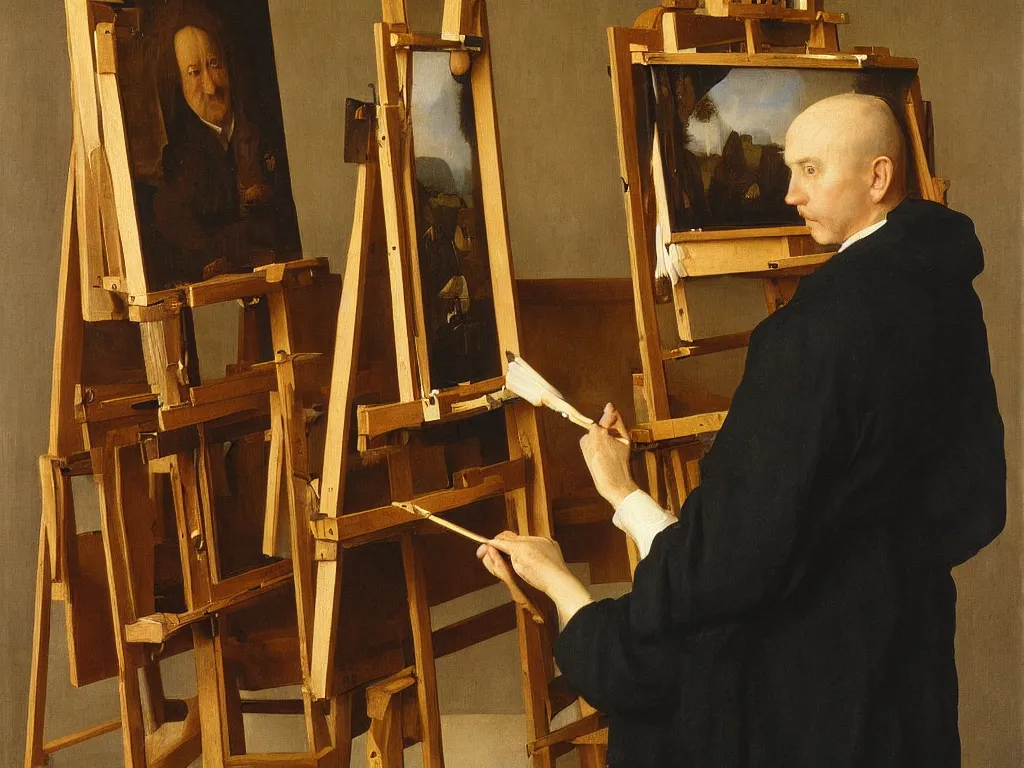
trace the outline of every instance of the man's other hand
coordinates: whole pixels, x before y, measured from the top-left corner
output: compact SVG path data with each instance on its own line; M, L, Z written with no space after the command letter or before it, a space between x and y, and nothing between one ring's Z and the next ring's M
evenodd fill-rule
M508 555L513 569L527 583L548 595L556 606L562 628L573 617L578 610L593 601L588 591L567 567L559 546L555 541L544 537L524 536L505 530L489 542L480 546L477 551L477 555L492 574L508 584L507 567L501 553Z
M630 457L630 445L624 445L616 439L616 436L628 437L628 430L621 415L612 403L607 403L598 424L591 427L587 434L580 441L581 450L598 492L616 509L623 499L638 488L631 476L629 463Z

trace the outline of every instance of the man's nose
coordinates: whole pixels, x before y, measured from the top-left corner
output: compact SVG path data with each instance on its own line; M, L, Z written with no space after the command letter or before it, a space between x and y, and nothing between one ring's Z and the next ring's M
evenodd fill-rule
M217 86L212 77L208 69L204 69L202 76L202 86L204 94L209 95L215 94L217 90Z
M784 201L789 205L795 206L800 205L806 202L806 195L795 178L791 178L787 193Z

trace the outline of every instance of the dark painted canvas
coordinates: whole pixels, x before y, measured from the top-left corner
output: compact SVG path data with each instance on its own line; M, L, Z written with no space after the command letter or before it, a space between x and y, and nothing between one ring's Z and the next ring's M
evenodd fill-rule
M291 190L267 0L139 0L140 28L118 40L118 77L132 169L148 290L157 290L297 257L300 245L296 213Z
M417 52L413 58L412 116L415 154L417 242L432 388L442 388L501 375L487 243L483 215L472 95L468 75L453 76L448 53Z

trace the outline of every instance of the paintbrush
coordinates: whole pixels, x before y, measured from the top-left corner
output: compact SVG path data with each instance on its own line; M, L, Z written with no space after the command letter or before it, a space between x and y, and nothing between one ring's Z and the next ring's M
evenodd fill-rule
M584 415L566 401L563 395L522 359L510 352L506 352L506 357L509 363L504 386L510 391L535 406L546 406L578 426L587 429L596 424L594 420ZM625 445L630 445L628 438L621 436L615 436L616 440Z
M443 518L436 516L429 511L411 502L392 502L392 506L400 508L410 513L426 518L439 525L449 530L475 542L485 544L490 540Z
M499 572L496 575L510 591L512 599L529 613L536 624L545 624L543 615L529 599L515 580L511 570L502 556L501 563L496 565ZM410 513L427 519L461 536L480 544L489 544L490 540L484 537L436 515L412 502L392 502L392 506L400 508Z

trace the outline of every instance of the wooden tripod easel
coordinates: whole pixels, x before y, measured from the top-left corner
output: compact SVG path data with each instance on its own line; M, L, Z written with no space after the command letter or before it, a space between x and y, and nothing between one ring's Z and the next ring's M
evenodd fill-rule
M532 406L518 401L504 405L507 460L484 466L464 466L452 472L448 488L428 493L414 492L413 469L404 434L484 416L493 406L503 376L438 390L430 385L430 362L419 264L412 105L413 60L417 51L447 52L452 69L468 76L474 104L478 173L499 349L519 352L519 318L506 216L486 14L483 0L447 0L441 35L411 34L403 1L384 2L384 22L375 26L380 104L363 107L375 111L371 143L360 167L355 218L340 307L319 518L313 522L318 563L311 688L318 697L335 691L331 662L338 625L338 602L344 588L340 574L345 549L380 538L400 538L416 659L414 665L366 691L371 718L370 764L401 766L401 698L415 695L417 739L422 742L425 766L443 766L434 664L439 632L430 627L422 522L391 505L352 513L343 507L351 448L384 451L388 463L391 501L411 502L434 514L455 511L488 498L504 497L506 523L525 534L552 535L538 420ZM387 252L398 403L357 406L358 381L369 373L359 368L368 302L367 271L375 254ZM552 705L550 640L531 618L518 609L517 618L531 754L534 766L551 766L557 753L547 742L551 714L575 699L571 694ZM501 627L456 627L457 644L490 636Z
M264 657L266 648L295 647L297 675L286 663L260 677L262 688L298 684L308 671L313 597L311 579L313 543L307 524L313 497L308 487L317 461L309 452L303 409L325 406L327 360L321 351L332 338L339 283L322 260L294 261L156 293L147 293L117 71L117 40L138 30L139 9L86 0L66 0L75 127L64 219L49 448L40 462L43 497L26 766L42 766L50 753L120 727L126 766L185 766L203 751L205 764L346 765L350 739L348 697L333 697L327 708L307 694L295 701L241 701L235 679L224 673L227 658ZM76 686L116 677L122 706L119 719L44 744L50 606L54 597L65 600L72 681ZM260 561L230 572L221 567L237 543L218 527L223 517L214 491L224 471L224 443L234 445L243 489L267 485L263 549L274 555L279 503L289 504L290 558ZM191 323L192 308L241 299L238 363L223 380L200 382ZM309 753L244 755L243 712L304 715ZM241 640L226 637L226 629L250 603L283 596L293 586L296 624ZM160 676L159 660L192 648L196 656L198 696L186 701L166 701ZM99 493L102 530L76 535L71 479L91 475ZM180 579L181 606L158 612L154 591L158 559L165 579ZM259 363L255 304L265 304L276 359ZM263 461L265 437L270 436L269 467Z

